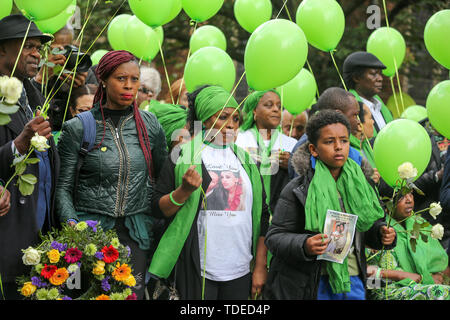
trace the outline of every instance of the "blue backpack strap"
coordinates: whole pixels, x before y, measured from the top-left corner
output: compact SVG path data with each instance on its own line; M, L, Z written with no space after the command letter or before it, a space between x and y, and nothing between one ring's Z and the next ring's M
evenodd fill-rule
M79 151L79 157L76 168L74 187L74 192L78 185L79 173L84 161L84 159L88 153L88 152L92 150L94 146L96 135L96 122L91 112L87 111L76 115L81 121L83 126L83 138L80 150Z

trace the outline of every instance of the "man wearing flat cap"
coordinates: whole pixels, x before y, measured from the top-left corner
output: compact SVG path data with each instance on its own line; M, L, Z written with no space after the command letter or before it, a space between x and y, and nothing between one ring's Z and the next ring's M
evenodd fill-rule
M343 67L344 78L347 88L356 98L357 100L362 102L368 106L375 122L374 125L374 136L389 122L393 120L393 116L389 110L384 104L382 100L378 95L381 92L383 79L380 71L387 68L375 55L367 52L359 51L351 54L345 59Z
M38 231L45 233L52 227L56 226L53 211L54 191L59 168L59 159L51 133L50 123L37 113L33 116L38 106L43 106L44 98L38 89L34 87L30 79L37 74L40 61L40 49L43 44L52 40L52 36L43 34L34 24L21 15L10 15L0 20L0 76L11 76L22 44L28 29L28 33L25 41L13 75L23 83L23 91L18 103L20 107L16 113L11 115L11 121L5 125L0 125L0 180L8 181L14 173L14 167L11 166L15 157L26 155L29 151L31 138L37 133L47 138L50 148L44 152L35 151L29 158L37 158L41 160L36 164L28 164L25 174L33 174L38 180L31 195L23 196L16 185L16 178L7 186L10 193L10 209L7 214L0 216L0 271L5 299L21 299L14 279L29 272L22 260L22 250L34 245L39 241Z

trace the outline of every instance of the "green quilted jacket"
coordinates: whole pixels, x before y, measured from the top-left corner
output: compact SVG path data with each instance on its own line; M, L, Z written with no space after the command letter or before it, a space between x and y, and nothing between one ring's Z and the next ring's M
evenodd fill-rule
M115 218L125 217L125 224L130 230L130 234L143 248L148 247L150 228L152 221L150 215L153 186L150 180L146 163L138 138L135 120L132 113L121 118L116 129L110 118L106 120L106 127L104 139L101 146L90 151L87 155L79 172L78 187L74 190L76 168L83 136L83 126L81 120L76 117L64 123L58 145L61 162L60 174L56 190L56 212L62 224L70 219L79 220L99 220L104 230L111 229L114 225ZM157 177L167 157L167 150L164 131L154 115L148 112L140 110L143 121L146 125L151 147L154 171L153 176ZM95 145L100 144L103 134L103 124L100 109L97 104L91 111L96 121L96 136Z

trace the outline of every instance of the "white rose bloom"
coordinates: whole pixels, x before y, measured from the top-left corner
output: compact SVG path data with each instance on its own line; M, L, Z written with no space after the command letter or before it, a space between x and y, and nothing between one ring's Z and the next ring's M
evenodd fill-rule
M35 148L38 151L42 152L46 151L46 150L51 147L47 144L47 139L43 136L39 136L38 133L35 133L35 135L31 140L31 146Z
M441 224L437 224L433 226L431 232L431 237L435 239L442 240L442 238L444 234L444 229L442 225Z
M438 203L432 202L434 203L431 203L429 211L430 214L435 220L439 214L440 214L442 210L442 206L441 208L440 203Z
M9 78L8 76L0 76L0 96L3 96L3 86Z
M14 77L10 78L4 79L1 82L1 92L4 97L5 97L5 101L6 103L11 105L15 105L21 96L22 91L23 89L23 85L21 81Z
M413 178L417 176L417 170L410 162L406 162L402 164L398 167L399 178L407 180Z
M69 273L73 273L77 271L78 267L78 265L76 264L72 264L70 265L69 265L67 269Z
M29 247L25 250L22 250L24 254L22 258L24 264L27 265L36 265L40 263L41 255L39 251L31 247Z

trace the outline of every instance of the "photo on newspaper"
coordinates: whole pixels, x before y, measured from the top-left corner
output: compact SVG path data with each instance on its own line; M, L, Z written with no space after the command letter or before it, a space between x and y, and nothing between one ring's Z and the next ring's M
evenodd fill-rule
M331 239L324 254L318 256L317 259L321 260L325 260L338 263L343 263L348 254L353 242L356 224L358 216L351 214L331 210L327 210L326 218L323 233L327 235L329 239Z

